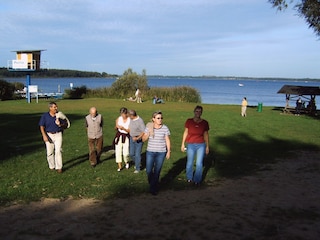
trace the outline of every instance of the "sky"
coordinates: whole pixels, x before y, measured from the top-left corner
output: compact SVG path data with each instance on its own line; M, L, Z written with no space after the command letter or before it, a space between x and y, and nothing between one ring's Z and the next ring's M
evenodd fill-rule
M7 67L7 61L16 58L14 50L30 50L47 49L41 54L42 60L47 61L52 69L68 69L103 72L120 75L129 68L138 73L145 69L148 75L219 76L299 78L320 78L320 40L301 17L297 16L291 5L285 12L279 12L266 0L75 0L0 0L0 66Z

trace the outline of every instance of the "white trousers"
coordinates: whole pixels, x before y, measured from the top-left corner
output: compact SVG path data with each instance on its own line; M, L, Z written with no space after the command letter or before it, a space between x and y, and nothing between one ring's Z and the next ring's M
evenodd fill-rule
M50 169L55 169L57 170L62 169L63 164L62 163L62 155L61 151L62 145L62 132L59 132L54 134L48 133L47 133L50 139L48 139L50 140L44 143L46 144L47 158L48 164Z
M242 106L241 109L241 116L244 116L242 117L246 116L246 114L247 106Z
M115 145L115 151L116 163L120 163L122 162L122 158L123 156L123 160L126 164L129 160L129 138L127 137L125 137L125 141L126 142L122 143L122 137L124 136L120 136L118 143L118 144Z

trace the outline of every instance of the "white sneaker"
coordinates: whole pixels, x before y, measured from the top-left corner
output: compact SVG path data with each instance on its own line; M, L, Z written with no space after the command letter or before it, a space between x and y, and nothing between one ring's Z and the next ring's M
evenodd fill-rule
M116 170L119 172L122 170L119 168Z
M128 169L129 169L129 163L126 163L125 168Z
M137 170L134 171L135 174L140 172Z

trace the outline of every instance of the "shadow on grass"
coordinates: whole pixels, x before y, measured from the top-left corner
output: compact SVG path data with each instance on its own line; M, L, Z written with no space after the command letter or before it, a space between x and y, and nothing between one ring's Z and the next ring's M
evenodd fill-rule
M269 136L268 136L266 141L260 141L255 139L246 133L239 133L230 136L218 137L216 141L220 144L225 151L218 151L216 154L216 164L215 168L218 176L223 177L232 178L251 174L258 170L263 164L275 162L277 158L290 156L288 154L294 154L293 151L302 150L306 150L315 151L320 149L317 145L303 143L296 139L288 140L284 140Z
M179 175L185 170L187 158L185 157L184 157L174 162L173 167L167 172L165 176L162 177L160 181L161 183L161 188L168 188L171 184L176 178Z
M0 161L3 161L14 156L21 155L25 155L35 151L40 148L44 147L38 125L40 118L41 114L18 114L2 113L0 115L0 119L1 135L4 136L0 138L0 142L1 154Z
M295 108L291 108L286 111L284 111L285 107L273 107L273 109L271 110L279 112L281 114L290 116L290 115L294 116L295 114ZM320 110L316 110L316 111L312 113L304 112L304 111L299 115L304 116L305 116L316 119L320 120Z
M1 136L5 136L0 138L0 162L4 161L12 157L20 155L27 155L34 152L42 150L45 148L39 128L38 124L41 116L44 113L20 114L2 113L0 116L0 120ZM68 113L68 117L71 123L76 120L82 119L85 117L81 115L69 114Z
M162 177L160 181L161 183L161 187L162 189L166 189L170 188L172 184L181 173L185 172L187 157L183 157L178 160L174 163L172 168L167 172L165 176ZM203 179L204 181L206 177L208 172L215 164L215 156L213 152L211 152L206 156L205 156L203 164ZM183 186L185 181L183 179Z
M278 158L287 156L293 150L319 150L318 146L314 144L307 144L299 141L299 139L285 140L269 136L263 141L255 139L246 132L225 136L219 136L215 138L216 146L212 146L214 150L205 158L203 174L205 182L207 180L209 171L214 167L216 177L233 178L251 174L258 170L263 164L272 163ZM16 155L26 155L40 151L44 151L45 147L41 137L38 125L39 120L42 113L35 113L31 114L0 114L0 126L4 137L0 138L1 158L2 162ZM186 157L174 160L172 168L162 177L161 181L164 190L172 188L177 189L185 189L185 181L177 182L177 177L185 171ZM118 185L109 192L111 197L135 195L146 191L145 186L147 185L146 176L142 179L142 183L129 182L123 186ZM69 159L65 159L64 166L64 170L68 170L88 160L88 154L83 154ZM83 115L71 115L67 115L71 122L84 119ZM113 156L106 155L101 158L102 161L109 161ZM145 152L142 155L142 168L145 169ZM105 146L104 153L109 150L111 146Z
M88 162L89 165L89 161L88 154L82 154L84 155L76 156L76 157L64 162L63 170L66 171L84 162ZM112 146L111 145L109 146L105 146L102 151L102 154L100 158L100 163L107 161L114 158L114 152L109 151L112 150Z
M211 151L209 155L205 157L204 162L203 174L204 186L206 186L206 181L212 179L207 179L209 171L213 168L215 172L214 175L218 178L238 178L244 176L251 175L258 171L266 164L275 163L277 159L290 156L297 153L300 150L318 151L319 147L316 145L303 143L298 140L284 140L269 136L265 141L258 140L245 133L238 133L228 136L218 137L217 142L219 146L215 146L216 151ZM177 177L185 172L186 161L186 157L184 157L174 161L173 165L165 175L161 178L160 183L161 191L165 191L169 189L180 190L188 188L188 185L184 179L177 179ZM117 186L111 197L127 197L137 195L148 191L146 179L143 187L137 184L124 186Z

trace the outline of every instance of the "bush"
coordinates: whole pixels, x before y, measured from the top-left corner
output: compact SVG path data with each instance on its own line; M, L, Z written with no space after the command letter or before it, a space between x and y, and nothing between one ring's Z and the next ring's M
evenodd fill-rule
M116 95L120 98L126 98L133 95L136 91L138 89L140 89L142 93L149 89L148 84L147 78L145 69L142 73L141 75L140 75L135 72L134 73L130 67L129 69L125 71L121 77L117 78L115 82L112 85L110 90L111 95Z
M197 89L191 87L185 86L178 86L176 87L158 87L150 88L146 91L142 91L142 97L143 101L152 100L154 96L161 98L165 101L176 102L184 102L197 103L201 103L201 96ZM91 97L96 98L110 98L117 99L126 98L118 92L111 88L107 88L87 89L86 94L82 97L89 98Z
M197 89L187 86L178 86L174 87L168 87L156 88L152 88L143 95L144 100L148 99L152 99L155 95L156 96L165 100L165 101L178 102L186 102L197 103L201 103L201 96Z
M14 89L15 91L18 90L23 90L25 86L24 83L18 82L13 82L12 84L14 85Z
M135 98L134 94L138 88L141 92L143 101L152 101L153 97L156 96L161 98L165 101L176 102L182 102L201 103L201 98L200 94L197 89L188 86L166 87L157 87L149 88L145 69L143 70L141 75L136 73L130 68L125 71L121 77L117 78L113 84L109 87L100 88L94 89L88 89L84 86L70 90L71 89L65 90L65 98L71 99L90 98L90 97L97 98L127 99L129 97Z
M14 93L15 88L14 85L4 80L1 80L0 78L0 98L2 101L5 100L13 99Z
M91 89L87 89L87 91L84 97L87 98L118 98L114 96L112 91L111 88L105 87L101 88Z
M84 96L87 92L87 87L85 86L80 86L82 87L77 87L73 89L66 89L65 92L64 98L71 99L80 99L84 97Z

